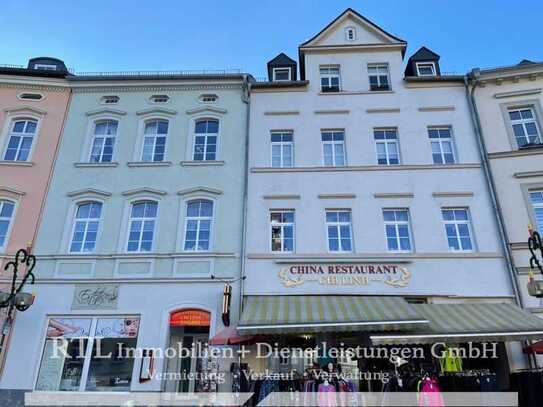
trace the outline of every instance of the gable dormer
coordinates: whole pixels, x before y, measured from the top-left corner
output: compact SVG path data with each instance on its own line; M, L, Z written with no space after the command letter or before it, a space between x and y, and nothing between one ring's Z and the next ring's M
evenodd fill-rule
M435 77L441 75L439 63L440 56L429 49L423 46L409 58L405 71L405 77Z
M296 62L285 54L281 53L267 63L268 76L269 82L288 81L297 81L297 66Z
M378 49L397 50L401 52L403 58L407 44L407 42L389 33L374 23L352 9L349 8L335 19L322 30L310 39L299 46L300 75L302 80L305 80L305 54L315 51L344 50L351 50L366 51Z

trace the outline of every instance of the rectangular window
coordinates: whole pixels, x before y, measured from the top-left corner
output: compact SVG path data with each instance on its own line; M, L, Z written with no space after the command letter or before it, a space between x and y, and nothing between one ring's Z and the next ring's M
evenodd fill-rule
M129 231L127 247L127 252L148 252L152 250L153 241L158 204L155 202L150 201L146 202L137 202L132 205L129 222Z
M276 81L290 81L291 79L291 69L289 68L273 68L273 80Z
M320 67L321 92L325 93L338 92L340 91L340 65L324 65Z
M436 71L435 64L432 62L417 62L416 64L417 72L418 76L436 76Z
M37 121L33 120L16 120L10 124L10 130L8 134L8 141L4 156L4 160L9 161L28 161L34 138L35 138L37 129Z
M468 209L466 208L448 208L446 209L442 209L442 216L448 241L449 249L453 251L473 251L473 246L471 234L471 228Z
M4 200L0 200L0 248L2 248L6 245L12 219L14 211L14 203L10 201Z
M399 251L408 252L412 250L410 235L409 213L407 209L383 209L383 215L388 251Z
M530 106L529 107L509 109L508 111L513 133L519 148L532 145L541 144L541 136L536 117L534 107Z
M94 123L94 132L90 155L90 162L110 162L112 161L114 145L117 132L118 122L113 120L104 120Z
M89 253L94 251L96 244L97 237L101 215L102 205L100 202L86 202L78 205L75 216L73 227L72 238L70 248L70 253Z
M376 145L377 157L377 163L381 165L396 165L400 163L399 145L398 142L397 130L393 128L389 129L374 129L374 137Z
M348 252L352 251L352 235L351 214L351 210L326 210L326 217L327 235L328 243L328 250L332 252Z
M213 216L213 202L208 200L199 199L188 202L185 221L185 232L184 251L206 251L210 249L210 244Z
M272 167L293 167L293 131L275 131L271 133L271 163Z
M214 119L205 119L196 121L195 126L194 152L193 157L193 161L212 161L216 160L217 154L217 146L219 130L219 121Z
M345 155L344 132L343 130L328 130L324 131L321 131L321 136L323 151L323 161L325 166L345 166Z
M275 210L270 212L271 238L271 248L272 252L293 252L294 248L295 212L292 210Z
M142 156L142 161L149 162L157 162L164 161L166 144L168 133L169 122L165 120L152 120L145 123L144 138L144 142Z
M532 204L534 212L536 223L536 228L543 237L543 191L531 191L530 194L530 200Z
M44 348L36 385L36 390L41 391L130 391L134 362L134 357L126 357L126 349L136 348L140 321L138 317L116 317L98 318L89 317L75 318L49 318Z
M455 163L454 143L452 137L452 132L450 127L432 127L427 129L430 141L433 161L434 164L448 164Z
M388 64L368 64L367 68L368 72L370 87L370 91L386 91L390 90L389 71Z

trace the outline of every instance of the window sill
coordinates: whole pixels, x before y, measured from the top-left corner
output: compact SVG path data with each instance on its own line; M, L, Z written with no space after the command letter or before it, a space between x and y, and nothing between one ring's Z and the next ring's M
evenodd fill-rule
M78 168L103 168L116 167L120 164L117 162L77 162L73 164L75 165L74 166Z
M180 162L181 166L221 166L225 164L225 161L219 160L209 160L205 161L182 161Z
M34 163L29 161L15 161L1 160L0 163L0 165L5 166L18 166L29 167L34 166Z
M394 94L395 92L391 90L383 91L371 91L367 90L369 91L351 91L329 92L319 92L319 95L325 96L342 95L362 95L383 94Z
M130 167L162 167L171 166L173 162L169 161L148 162L143 162L140 161L136 162L127 162L127 166Z

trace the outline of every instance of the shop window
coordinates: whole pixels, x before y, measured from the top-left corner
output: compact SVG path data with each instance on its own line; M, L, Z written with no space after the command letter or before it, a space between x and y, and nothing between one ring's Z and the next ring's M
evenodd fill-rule
M123 349L136 348L139 325L139 317L109 317L105 318L51 318L48 322L45 344L36 385L36 390L43 391L129 391L130 389L134 358L127 354L119 354ZM88 346L92 347L89 352Z

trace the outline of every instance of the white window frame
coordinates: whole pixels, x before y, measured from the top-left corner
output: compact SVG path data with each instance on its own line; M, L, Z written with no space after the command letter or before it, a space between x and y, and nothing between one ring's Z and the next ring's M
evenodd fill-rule
M215 225L216 205L216 200L208 197L196 196L188 198L184 201L183 224L183 232L181 246L182 252L195 253L209 252L213 250L214 229ZM189 204L198 201L209 201L212 205L212 213L211 217L207 216L187 216L188 208ZM201 250L197 248L199 240L200 222L204 220L210 220L209 243L208 249ZM196 245L194 249L186 249L185 246L186 242L187 226L189 220L197 220L197 234Z
M76 202L75 205L72 217L72 222L71 231L69 236L68 247L67 249L69 254L75 254L80 255L91 254L96 253L99 241L102 224L104 205L103 201L98 200L94 199L85 199ZM77 213L81 205L90 204L93 203L101 205L100 214L100 218L85 218L85 225L84 240L82 241L82 245L81 250L77 251L72 251L71 248L73 241L76 223L78 222ZM83 251L84 244L86 240L88 225L90 221L96 221L98 224L96 234L96 238L93 250L89 251Z
M468 207L441 207L441 217L443 226L443 230L445 233L445 237L448 249L453 252L461 252L470 253L476 251L476 245L472 225L471 213ZM466 224L468 228L471 246L472 246L472 249L462 249L458 224ZM466 212L467 216L467 221L461 220L445 220L443 215L443 211L454 211L456 210L462 210ZM446 227L447 224L451 224L455 226L456 236L457 241L459 244L460 249L457 250L450 247L449 245L447 232Z
M537 230L542 236L543 234L543 219L540 224L539 222L538 224L537 212L539 208L542 212L543 210L543 203L535 203L532 198L531 194L538 194L538 193L543 195L543 189L534 189L528 191L530 203L532 208L532 211L535 223L535 230Z
M417 75L420 77L435 77L437 74L436 66L434 62L430 61L428 62L416 62ZM431 74L427 74L421 73L420 68L422 66L427 66L431 67L432 71L432 73Z
M375 148L376 157L376 161L377 165L390 166L398 165L402 165L399 137L399 132L397 128L393 127L387 128L373 128L373 136ZM394 131L396 135L396 139L375 139L375 131ZM396 164L390 163L389 144L396 144L398 159L398 163ZM378 162L379 158L378 144L384 144L385 146L386 157L387 163L385 164L381 164Z
M296 213L295 209L270 209L268 213L269 231L269 247L271 253L294 253L296 249ZM293 222L285 222L273 223L271 218L273 213L293 213ZM281 250L273 250L273 227L277 227L278 225L281 229ZM292 226L292 250L285 250L284 239L284 227Z
M142 133L140 158L140 162L149 163L159 163L167 161L167 154L171 123L171 120L163 117L150 117L143 120ZM150 134L146 134L145 131L147 124L154 121L158 122L163 121L167 122L168 126L168 130L166 134L158 134L158 123L157 126L157 133ZM146 137L151 137L154 139L153 148L153 160L144 160L144 153L145 141ZM156 160L154 159L156 152L156 139L159 137L165 137L164 152L162 160Z
M357 31L355 27L351 26L345 28L345 39L348 41L355 41L357 38ZM350 38L350 33L352 33L352 38Z
M452 126L428 126L427 131L428 137L430 142L430 146L432 158L432 163L436 165L448 165L457 163L457 156L455 142L453 133ZM451 151L453 158L453 163L447 163L445 159L445 155L443 147L443 143L447 141L451 144ZM440 137L438 138L430 138L430 130L435 130L439 132L445 130L449 130L450 138L445 138ZM436 163L433 158L434 153L432 149L432 143L438 143L440 150L441 163Z
M320 134L321 141L322 159L322 165L326 167L342 167L347 166L346 137L345 130L343 129L321 129ZM340 131L343 135L343 141L323 141L322 139L323 133L339 133ZM333 163L330 165L326 164L325 157L325 145L332 145L332 152L333 150L332 159ZM344 161L343 165L338 165L336 161L336 157L335 148L336 145L341 145L343 152L343 161Z
M290 168L294 167L294 132L291 130L271 130L270 133L270 166L273 168ZM273 166L273 152L274 146L279 146L280 150L280 166ZM292 141L272 141L273 134L282 134L280 135L290 134L292 138ZM290 165L285 165L284 154L284 147L289 146L291 147L291 161Z
M218 101L219 97L217 94L201 94L198 99L200 103L209 104L215 103Z
M292 80L291 75L291 68L287 67L277 67L272 69L272 77L274 82L287 82ZM288 73L288 79L277 79L276 75L277 71L287 71Z
M56 71L58 70L58 66L53 64L35 64L34 67L34 69L39 69L52 71Z
M410 253L414 251L411 227L411 219L410 212L408 208L383 208L382 210L387 251L395 253L399 252L402 253ZM401 241L399 231L399 226L407 226L409 245L409 249L405 250L401 249ZM389 237L387 233L387 225L395 227L395 239L397 244L398 250L391 249L388 245L388 241ZM385 220L385 212L405 212L407 215L407 221L403 221L396 219L392 221L388 220Z
M326 241L327 252L332 253L353 253L355 249L354 248L353 222L352 209L342 208L326 208L325 211ZM350 215L350 222L327 222L327 214L330 212L348 212ZM341 238L340 227L345 225L349 225L349 237L351 246L351 250L343 250L341 247ZM338 235L339 250L331 250L330 245L329 226L333 226L337 229Z
M324 64L319 66L319 88L321 93L337 93L342 91L341 68L341 66L336 64ZM330 86L331 79L337 77L338 79L338 91L328 91L324 90L322 83L322 78L327 78ZM330 73L330 69L337 69L339 73ZM328 72L324 73L321 71L328 70Z
M44 100L45 98L45 96L41 93L37 92L26 91L19 93L17 96L18 99L26 101L35 102L40 102ZM33 98L23 97L26 95L34 95L41 96L38 98Z
M190 160L196 162L213 162L219 160L219 150L221 135L222 120L218 117L205 115L207 116L196 117L191 121L192 127L192 146ZM196 133L196 124L201 121L218 121L218 129L217 133ZM214 160L206 160L207 148L208 144L207 139L211 135L216 136L215 155ZM203 158L204 159L198 160L195 159L196 149L196 137L204 135L205 140Z
M111 105L118 104L120 100L120 97L117 95L105 95L101 97L100 98L100 103L104 105ZM115 101L108 102L108 100L113 100Z
M100 164L101 163L111 163L115 162L115 158L120 122L118 119L110 118L97 118L92 121L91 129L90 141L88 149L87 162L92 163ZM117 124L116 131L115 135L96 135L96 125L103 122L114 122ZM92 154L95 138L102 138L104 139L100 155L100 161L92 161ZM110 161L102 161L104 153L105 141L106 138L113 138L112 152L112 156Z
M126 236L124 244L124 253L132 254L145 253L153 253L155 248L158 231L158 223L160 206L160 202L156 199L145 197L140 197L130 201L128 206L127 217L126 232ZM149 202L156 204L156 214L154 218L153 233L153 239L151 243L151 247L149 251L141 250L141 240L138 241L138 251L129 251L128 248L131 226L133 220L138 220L142 221L146 220L153 218L132 218L131 214L134 205ZM140 230L143 232L143 229Z
M0 196L0 203L3 207L3 202L7 202L13 204L13 210L11 216L8 221L8 227L6 233L5 239L2 245L0 245L0 253L5 251L8 245L10 238L12 230L14 226L18 205L18 201L4 196ZM4 220L8 218L0 218L0 219Z
M5 141L0 161L11 162L15 163L20 162L31 162L32 160L34 150L37 143L37 139L40 131L41 123L41 119L35 116L31 115L21 115L19 116L7 117L6 124L7 126L5 130ZM6 160L6 155L9 145L10 140L12 136L19 136L23 137L26 135L31 135L32 139L32 143L29 151L26 160ZM32 121L36 122L36 128L34 133L14 133L13 130L15 123L20 121L25 121L27 122ZM21 138L18 148L17 155L20 151L20 148L22 140Z
M388 63L382 62L384 63L368 63L367 66L368 80L369 88L371 92L379 92L388 91L392 90L390 72L390 68ZM381 76L385 76L384 74L379 72L380 68L386 70L387 84L387 89L371 89L371 84L370 77L375 76L377 79L377 85L382 87L381 80ZM377 74L370 73L370 69L377 69Z
M170 98L168 95L164 94L155 94L149 97L149 102L152 104L165 104L169 103L170 99ZM161 100L162 101L157 101L157 100Z
M514 130L514 125L522 125L525 139L528 141L528 135L526 127L526 123L533 123L536 128L538 135L538 141L540 144L543 143L543 136L541 133L541 129L539 125L537 113L535 107L532 103L531 105L509 107L507 110L507 117L509 121L511 128L512 135L518 148L522 148L529 144L520 145L517 137ZM530 110L532 115L532 119L523 119L523 118L516 120L511 119L510 114L512 112L520 112L524 110Z

